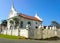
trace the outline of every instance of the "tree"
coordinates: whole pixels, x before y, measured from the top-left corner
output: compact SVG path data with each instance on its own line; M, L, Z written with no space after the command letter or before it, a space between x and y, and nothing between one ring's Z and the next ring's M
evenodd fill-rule
M51 24L51 26L56 26L56 28L60 28L60 24L58 22L54 21L52 21Z
M3 20L1 24L2 25L5 27L7 27L7 20Z
M17 17L13 17L14 24L15 28L19 25L19 19Z
M4 29L6 30L6 35L7 33L7 27L6 29L7 25L7 20L3 20L1 24L3 27L1 30L5 30Z
M13 20L10 20L10 24L12 25L13 24Z
M7 20L3 20L1 24L3 27L4 30L7 26Z

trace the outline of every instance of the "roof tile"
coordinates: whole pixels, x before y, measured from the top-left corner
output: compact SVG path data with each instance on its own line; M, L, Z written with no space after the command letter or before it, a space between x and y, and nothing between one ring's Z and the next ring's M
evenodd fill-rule
M24 14L20 14L18 15L24 18L36 21L41 21L35 17L29 16Z

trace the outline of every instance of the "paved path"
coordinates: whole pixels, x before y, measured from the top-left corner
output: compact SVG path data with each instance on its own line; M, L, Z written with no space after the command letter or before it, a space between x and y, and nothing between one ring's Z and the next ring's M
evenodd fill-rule
M48 41L36 40L19 40L15 39L17 40L11 39L6 39L0 38L0 43L60 43L60 40L56 41Z

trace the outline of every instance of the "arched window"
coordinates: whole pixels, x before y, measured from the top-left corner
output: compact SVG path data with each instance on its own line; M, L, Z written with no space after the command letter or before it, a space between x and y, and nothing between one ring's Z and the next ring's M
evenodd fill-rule
M34 27L37 29L38 27L39 26Z
M44 26L44 29L46 29L46 26Z
M36 23L37 25L37 22Z
M14 29L13 28L13 26L10 26L10 30Z
M27 22L29 23L27 24L31 26L31 22Z
M23 28L23 21L21 21L20 26L20 28Z

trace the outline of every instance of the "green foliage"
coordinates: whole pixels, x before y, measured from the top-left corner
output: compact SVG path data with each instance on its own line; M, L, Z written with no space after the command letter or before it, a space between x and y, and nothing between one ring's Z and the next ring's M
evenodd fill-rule
M16 17L13 18L13 19L15 22L15 26L18 26L19 22L19 19Z
M18 19L16 17L15 18L14 16L13 19L14 21Z
M10 20L10 24L13 24L14 23L13 20Z
M11 21L10 19L10 24L14 24L15 22L15 27L19 25L19 19L17 17L13 17Z
M60 28L60 24L58 22L54 21L52 21L51 24L53 26L57 26L55 27Z
M6 35L0 34L0 38L4 38L13 39L18 39L18 37L16 36Z
M26 39L26 37L22 36L17 37L19 36L14 36L8 35L0 34L0 38L4 38L13 39Z
M7 26L7 20L3 20L1 24L1 25L6 26Z

